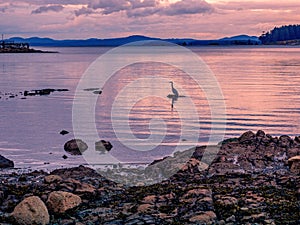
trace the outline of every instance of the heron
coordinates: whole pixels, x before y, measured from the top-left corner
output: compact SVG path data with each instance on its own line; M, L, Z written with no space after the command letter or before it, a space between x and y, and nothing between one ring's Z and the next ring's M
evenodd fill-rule
M172 84L171 85L172 91L174 95L174 97L178 98L179 97L179 93L178 92L174 87L174 85L172 81L168 83Z

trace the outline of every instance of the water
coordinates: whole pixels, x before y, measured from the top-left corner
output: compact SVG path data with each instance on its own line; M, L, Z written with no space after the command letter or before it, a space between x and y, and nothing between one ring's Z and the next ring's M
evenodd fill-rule
M64 142L74 138L72 122L72 107L75 91L82 74L98 56L108 51L108 48L58 48L59 54L0 54L0 89L2 93L0 102L0 154L13 160L18 168L28 168L49 169L87 164L85 160L81 157L69 155L63 149ZM157 63L141 63L122 69L115 74L104 88L97 102L95 113L95 125L100 139L108 140L114 145L111 155L123 162L134 163L150 162L155 159L170 154L178 142L184 148L192 144L207 144L211 127L211 113L205 95L185 73L173 67ZM288 134L292 136L299 135L299 116L300 110L299 97L300 76L299 72L300 64L300 48L246 47L212 47L208 48L191 48L194 52L200 56L209 67L218 80L224 96L226 107L227 120L222 118L213 122L217 123L217 129L222 130L226 123L226 138L235 137L248 130L256 131L262 129L272 135ZM148 97L136 102L129 115L125 114L122 110L115 112L114 117L121 125L129 121L129 126L134 135L130 137L126 136L126 126L119 126L119 133L128 137L128 143L135 143L138 149L147 149L150 143L145 140L152 134L158 138L165 137L159 147L151 151L140 151L128 150L116 137L113 131L110 118L112 104L117 98L119 106L126 108L126 99L146 93L159 93L163 96L167 96L171 91L169 81L175 81L175 86L184 97L180 97L174 104L174 110L171 106L172 100L168 98ZM16 94L23 91L43 88L68 88L70 92L56 92L48 96L32 96L22 100L20 95L15 98L9 98L3 94L8 92ZM150 84L145 80L137 87L129 89L126 95L119 96L121 90L133 81L141 78L154 76L166 79L161 83ZM199 121L195 120L192 114L193 108L187 102L187 96L192 96L192 100L199 115ZM189 132L185 138L181 136L182 125L181 118ZM63 136L58 133L63 129L68 130L70 134ZM183 119L175 108L184 108ZM92 98L96 96L91 92L84 92ZM86 133L92 133L88 125ZM64 154L69 156L66 160L62 158ZM146 141L134 142L138 138ZM84 140L92 143L98 140ZM174 53L173 57L182 57ZM161 128L162 123L166 129ZM97 87L97 83L91 87Z

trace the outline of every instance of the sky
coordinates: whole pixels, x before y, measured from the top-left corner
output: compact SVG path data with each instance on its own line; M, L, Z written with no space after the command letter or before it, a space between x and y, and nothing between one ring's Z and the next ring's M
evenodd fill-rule
M6 38L18 36L23 37L30 37L35 36L59 39L75 39L123 37L138 34L152 37L167 38L183 38L212 39L244 34L259 36L263 31L267 31L276 26L300 23L300 0L295 0L211 0L0 0L0 31Z

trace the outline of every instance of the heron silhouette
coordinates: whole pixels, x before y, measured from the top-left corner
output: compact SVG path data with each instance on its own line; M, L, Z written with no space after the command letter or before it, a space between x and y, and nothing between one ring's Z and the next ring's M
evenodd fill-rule
M172 81L168 83L172 84L171 85L172 91L174 95L174 97L178 97L177 98L179 97L179 93L178 92L174 87L174 83Z
M171 85L171 87L173 94L167 95L169 96L167 97L172 99L172 101L171 105L172 109L174 108L174 104L178 99L179 95L178 91L174 88L174 83L172 81L168 83L172 84Z

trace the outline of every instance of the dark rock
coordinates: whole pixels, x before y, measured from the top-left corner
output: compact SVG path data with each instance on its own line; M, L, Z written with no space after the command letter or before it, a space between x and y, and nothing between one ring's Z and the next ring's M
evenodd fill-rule
M290 169L292 173L299 174L300 176L300 156L297 156L290 158L288 161Z
M104 140L100 140L102 141L99 141L95 143L95 147L96 151L101 151L99 152L105 153L106 151L110 151L113 147L111 143L107 141Z
M65 155L62 156L63 159L67 159L69 157Z
M14 162L0 155L0 168L13 168L14 166Z
M290 147L293 142L292 138L288 137L290 136L284 135L282 136L280 136L279 141L279 143L277 143L281 146L279 147Z
M62 135L70 134L69 133L69 132L65 130L63 130L59 133Z
M73 139L71 140L66 143L65 142L64 149L65 151L72 155L82 155L82 151L83 152L88 149L88 148L87 144L83 141L79 139Z
M102 91L93 91L93 94L97 94L98 95L102 94Z
M98 91L100 89L98 88L88 88L84 89L84 91Z
M58 92L70 91L67 89L56 89L48 88L46 89L35 90L29 91L24 91L24 96L35 96L40 95L38 96L46 95L50 95L52 93L57 91Z
M249 131L241 135L241 138L240 136L239 140L241 143L255 140L256 135L251 131Z

